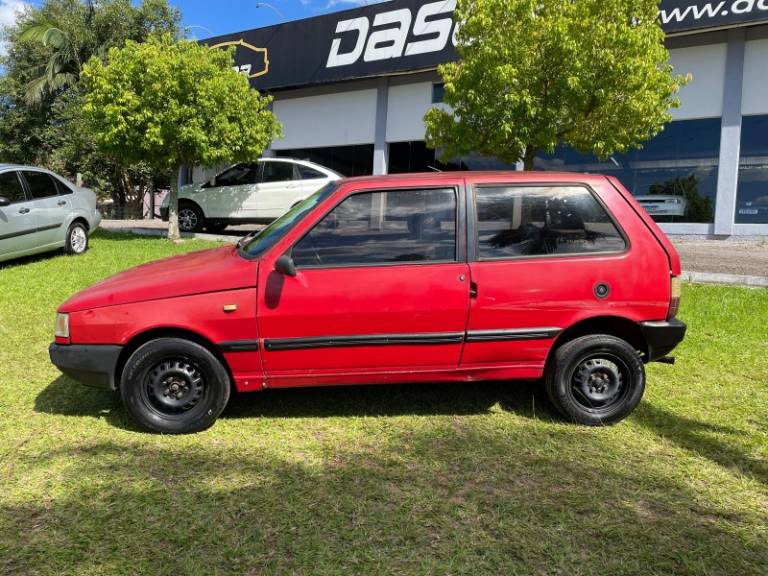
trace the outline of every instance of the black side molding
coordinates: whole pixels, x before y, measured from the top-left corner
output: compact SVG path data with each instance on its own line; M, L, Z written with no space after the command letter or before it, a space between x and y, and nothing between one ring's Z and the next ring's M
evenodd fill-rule
M258 351L260 347L259 340L239 340L235 341L227 341L219 343L219 347L222 352L233 352L254 351Z
M497 330L489 330L467 331L466 342L508 341L523 340L528 340L551 339L555 337L561 332L561 328L553 327L547 327L543 328L519 329Z
M350 347L369 346L423 345L461 343L464 338L464 332L456 332L454 333L402 334L376 335L342 336L302 338L268 339L263 343L266 351L295 350L313 348Z

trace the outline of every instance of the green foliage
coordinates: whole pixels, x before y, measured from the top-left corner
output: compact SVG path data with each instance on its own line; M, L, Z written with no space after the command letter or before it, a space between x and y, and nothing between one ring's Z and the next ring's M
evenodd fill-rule
M140 192L159 183L146 164L125 165L99 151L82 117L82 91L79 81L81 67L92 55L103 57L109 47L124 45L127 40L145 41L149 36L167 34L179 36L179 12L164 0L146 0L135 6L128 0L101 0L97 2L85 2L81 0L46 0L38 7L31 7L21 17L17 25L4 33L9 52L0 61L4 69L0 79L0 161L39 165L50 168L73 178L76 173L82 173L87 184L103 196L112 196L120 207L140 196ZM161 182L167 175L160 175Z
M636 146L657 134L671 118L667 110L680 105L675 95L686 78L673 75L662 29L657 21L657 0L459 0L455 17L461 24L458 34L460 60L439 67L445 82L445 102L452 110L436 107L426 114L428 144L443 151L444 159L475 151L511 163L523 159L529 169L538 150L552 152L558 144L565 144L583 153L591 152L603 158Z
M276 117L268 108L271 98L251 89L247 78L232 69L233 60L231 51L214 50L190 41L175 42L169 35L160 39L151 38L145 43L127 42L124 48L114 48L109 51L107 65L95 57L83 68L83 76L87 91L83 108L100 147L107 153L131 162L144 161L159 170L171 170L183 165L213 165L257 158L272 139L281 133Z

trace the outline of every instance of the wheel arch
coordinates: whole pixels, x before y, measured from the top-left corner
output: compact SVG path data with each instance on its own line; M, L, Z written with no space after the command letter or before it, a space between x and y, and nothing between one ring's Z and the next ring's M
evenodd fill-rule
M566 343L579 337L594 334L604 334L616 337L626 341L642 354L644 363L648 361L648 347L647 342L637 322L621 316L597 316L583 319L564 330L558 335L549 352L546 364L548 368L558 349Z
M148 342L161 338L175 338L184 339L195 343L205 348L215 356L223 365L229 377L230 390L235 390L233 374L227 361L220 349L214 343L204 336L192 330L175 327L154 327L133 335L124 346L119 356L115 369L115 386L119 389L123 370L128 360L137 349Z

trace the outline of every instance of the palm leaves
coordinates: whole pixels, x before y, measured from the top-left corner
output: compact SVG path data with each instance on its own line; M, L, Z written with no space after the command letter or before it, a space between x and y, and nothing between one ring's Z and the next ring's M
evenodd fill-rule
M28 83L25 95L25 99L29 105L39 104L49 95L57 92L77 82L80 75L81 63L76 45L67 34L51 22L43 20L31 20L22 26L19 37L21 40L39 43L52 51L47 62L33 69L34 79Z

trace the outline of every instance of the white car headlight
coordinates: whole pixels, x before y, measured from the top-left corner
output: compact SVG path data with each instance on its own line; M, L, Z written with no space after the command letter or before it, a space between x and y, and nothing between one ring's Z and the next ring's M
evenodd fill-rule
M54 333L55 337L66 338L70 338L69 321L69 315L64 313L57 313L55 323L55 329Z

